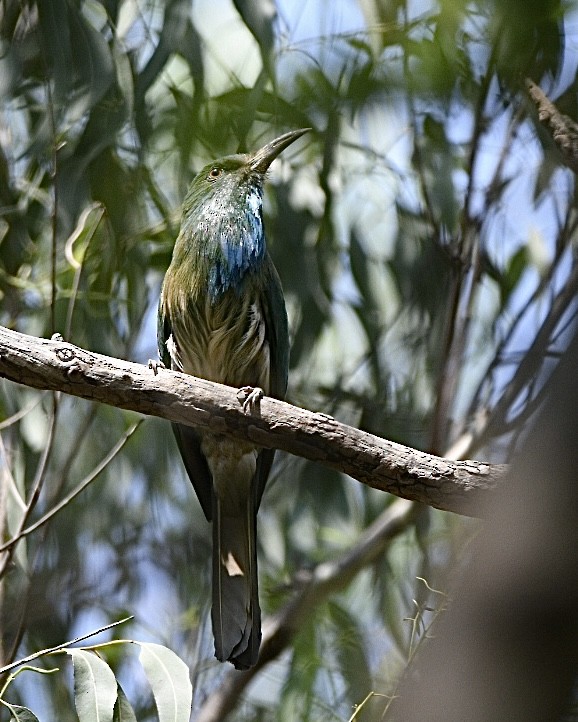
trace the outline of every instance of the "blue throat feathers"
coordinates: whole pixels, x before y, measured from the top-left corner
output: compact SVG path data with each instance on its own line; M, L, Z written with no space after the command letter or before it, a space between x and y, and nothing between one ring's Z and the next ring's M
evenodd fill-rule
M265 257L266 247L261 209L262 205L262 190L254 186L250 191L239 215L226 215L214 220L216 226L212 229L217 252L209 273L208 289L211 300L215 300L232 288L237 294L241 291L246 274L259 270Z

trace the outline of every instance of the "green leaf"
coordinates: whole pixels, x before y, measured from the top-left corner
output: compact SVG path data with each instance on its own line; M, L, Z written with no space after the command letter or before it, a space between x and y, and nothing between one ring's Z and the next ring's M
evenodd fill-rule
M350 614L343 606L330 602L328 606L329 613L336 630L336 659L348 689L349 698L352 702L363 699L371 689L372 678L366 654L362 632L354 616Z
M307 127L314 126L314 119L306 114L298 103L290 102L277 96L275 93L264 91L259 100L257 111L271 117L272 124L277 117L282 117L284 127ZM221 114L227 110L237 113L245 108L250 96L251 88L236 87L214 97L213 100L220 110Z
M270 54L273 48L275 36L274 25L277 15L275 5L272 0L233 0L233 3L244 23L258 42L263 60L264 65L269 71L270 61Z
M133 710L120 684L117 684L117 699L114 707L113 722L137 722L137 719Z
M10 705L9 709L10 709L12 716L10 722L39 722L39 721L35 714L29 709L25 707L18 705Z
M77 269L81 266L83 257L87 246L94 235L101 221L105 211L104 207L99 203L93 203L84 210L81 214L74 232L68 238L65 245L65 256L70 265Z
M117 84L126 104L127 117L132 117L134 110L134 80L130 61L126 53L119 42L115 41L112 47L113 56L115 65Z
M513 255L509 260L506 271L504 272L502 284L502 302L505 303L509 298L511 294L517 286L524 271L528 268L529 262L529 256L527 246L521 246Z
M160 722L189 722L192 705L192 686L190 681L188 667L177 655L167 648L161 645L150 643L140 643L141 649L140 660L154 695Z
M73 657L75 705L80 722L112 722L115 703L117 696L117 684L114 674L106 662L94 653L79 649L70 649L66 651Z
M321 615L315 609L310 618L302 628L294 640L292 657L288 676L284 684L278 709L278 719L289 720L295 720L314 719L312 709L315 702L315 686L322 663L322 658L319 653L319 639L321 631Z
M77 8L66 0L53 0L49 3L40 3L38 9L39 20L45 60L52 67L57 101L67 105L71 113L71 91L76 90L74 114L77 118L96 104L104 95L114 79L114 68L108 45L103 35L89 24Z

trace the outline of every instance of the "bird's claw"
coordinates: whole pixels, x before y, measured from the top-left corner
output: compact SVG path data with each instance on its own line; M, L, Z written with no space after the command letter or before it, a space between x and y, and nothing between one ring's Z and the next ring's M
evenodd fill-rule
M258 406L261 400L264 396L264 392L260 387L244 386L239 389L237 393L237 397L242 404L244 413L252 413Z
M157 376L159 368L160 369L166 369L165 365L162 361L153 359L149 359L148 362L148 368L152 370L155 376L156 374Z

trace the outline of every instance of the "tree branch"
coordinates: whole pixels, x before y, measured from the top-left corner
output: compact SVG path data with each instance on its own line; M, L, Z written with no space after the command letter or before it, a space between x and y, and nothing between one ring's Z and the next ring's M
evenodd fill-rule
M538 118L547 128L561 153L563 161L574 173L578 173L578 126L573 119L561 113L538 86L530 79L526 79L526 87L530 97L534 103L538 112Z
M484 500L505 474L506 465L492 465L477 461L455 461L434 456L381 438L346 425L325 414L310 412L272 398L264 398L253 415L245 415L235 389L205 380L163 369L156 375L143 365L116 359L84 350L58 338L52 340L40 339L0 327L0 377L34 388L56 390L83 398L232 436L268 448L277 448L338 470L369 486L441 509L468 515L478 515Z

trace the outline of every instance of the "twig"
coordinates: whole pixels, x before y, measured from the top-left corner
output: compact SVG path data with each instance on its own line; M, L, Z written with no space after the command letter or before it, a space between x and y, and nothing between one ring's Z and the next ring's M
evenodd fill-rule
M578 263L575 263L564 286L552 301L549 312L535 336L533 341L516 370L515 374L508 384L504 392L487 419L483 429L477 436L477 443L482 444L505 430L509 411L523 389L534 377L539 371L553 334L562 318L567 311L570 304L575 301L578 288Z
M140 419L127 430L103 459L91 472L87 477L59 502L33 524L21 530L12 538L0 546L0 552L4 552L14 546L18 541L36 530L45 524L64 508L90 484L106 467L124 446L128 440L144 420Z
M24 417L38 405L42 401L42 396L33 399L17 412L8 417L2 421L0 421L0 432L7 428L14 424Z
M571 201L568 205L566 216L557 239L554 257L543 273L536 287L512 318L507 329L502 336L495 354L482 377L481 381L473 395L466 417L471 417L480 406L484 381L488 379L496 368L500 366L506 349L516 334L532 306L540 302L548 289L554 286L553 278L561 273L561 266L565 261L566 251L570 245L578 227L578 219L571 220L576 213Z
M57 395L55 392L52 397L52 406L50 414L48 436L40 458L31 489L31 493L29 499L26 503L26 507L19 522L18 529L15 536L19 536L30 518L39 499L41 490L45 480L51 453L52 453L58 413L58 402ZM8 548L7 552L0 563L0 579L3 577L9 567L13 553L12 548Z
M475 184L476 166L482 138L486 124L484 112L490 87L492 74L488 71L484 76L476 108L474 126L467 165L468 171L468 181L461 218L459 236L455 252L455 264L449 297L444 332L445 336L442 354L443 363L438 377L435 396L436 400L432 421L431 447L437 454L447 448L451 414L454 403L463 365L463 358L469 336L469 331L472 308L481 273L480 220L473 215L471 207ZM489 62L489 68L494 63L495 46Z
M0 675L5 674L13 669L29 662L42 656L54 653L70 647L79 642L108 630L112 628L125 623L135 618L132 615L109 624L91 632L50 648L44 649L36 652L1 668L0 669Z
M50 323L51 332L55 332L56 296L57 291L56 278L57 252L58 214L57 152L57 138L52 89L49 78L45 84L47 97L48 115L49 124L52 142L52 161L51 176L53 195L53 202L51 216L51 258L50 262L51 276Z

